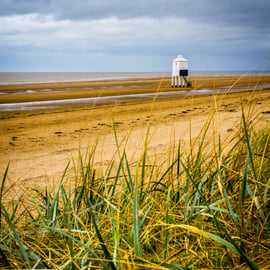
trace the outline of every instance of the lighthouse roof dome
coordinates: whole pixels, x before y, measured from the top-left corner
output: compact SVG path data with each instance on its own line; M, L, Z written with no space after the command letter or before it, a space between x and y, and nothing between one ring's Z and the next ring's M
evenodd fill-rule
M175 62L187 62L189 61L182 56L183 55L178 55L176 59L172 60Z

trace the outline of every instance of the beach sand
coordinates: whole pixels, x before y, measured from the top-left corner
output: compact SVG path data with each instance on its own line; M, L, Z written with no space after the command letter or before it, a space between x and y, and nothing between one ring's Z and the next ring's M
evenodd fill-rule
M257 127L269 126L270 120L270 89L260 91L232 93L221 95L197 96L191 96L183 98L169 98L139 102L138 101L105 105L96 105L76 107L66 107L55 109L21 112L0 112L0 171L2 176L9 163L8 184L15 183L21 189L41 188L57 183L70 159L77 165L80 151L84 159L91 152L95 153L93 163L97 165L108 164L117 152L113 126L113 120L121 150L125 147L129 161L134 161L141 157L148 125L150 121L150 130L148 144L148 155L155 157L167 152L174 143L181 142L182 149L187 148L191 142L197 135L209 117L214 116L211 129L222 133L225 137L234 134L235 125L241 120L242 104L249 120L256 116ZM84 84L68 85L72 90L54 93L30 94L3 95L0 103L11 102L19 102L40 99L44 100L53 99L62 99L66 97L85 97L90 95L89 90L79 88L91 86ZM135 92L152 91L159 86L159 80L138 80L137 84L133 81L103 82L97 87L105 87L100 93L97 88L96 93L104 95L110 91L119 94ZM212 85L232 85L238 78L221 78L204 78L200 80L193 79L193 85L202 88ZM255 79L247 78L245 84L257 84ZM1 91L24 91L20 88L6 89L2 87ZM166 80L162 91L170 88L170 81ZM58 84L55 89L63 89L67 87ZM122 88L109 88L105 88L122 85ZM129 87L135 83L137 87ZM40 89L48 86L41 85ZM219 83L223 80L223 84Z

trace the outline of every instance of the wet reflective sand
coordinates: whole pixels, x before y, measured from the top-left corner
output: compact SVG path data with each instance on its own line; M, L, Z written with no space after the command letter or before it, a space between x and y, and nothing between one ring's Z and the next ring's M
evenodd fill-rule
M87 106L109 104L138 101L167 98L179 98L188 96L207 95L247 91L260 90L270 88L270 74L255 74L241 75L237 74L228 76L218 76L195 76L188 78L192 83L192 88L171 88L171 79L167 77L163 78L137 78L121 80L86 81L76 82L46 83L26 84L0 85L0 112L23 111L40 110L56 108L73 107Z
M270 84L261 84L257 85L251 84L253 85L241 85L234 87L226 86L214 89L200 89L162 92L156 93L151 93L135 94L111 96L83 98L72 99L52 100L36 101L26 102L10 103L0 104L0 112L23 111L40 110L57 108L70 107L75 107L91 105L99 105L119 103L136 101L151 100L155 98L159 99L164 98L177 98L189 96L221 94L227 93L260 90L270 88ZM31 90L27 90L26 92L31 94L36 93L52 92L56 93L57 90L45 89L35 91ZM16 94L22 94L21 92Z

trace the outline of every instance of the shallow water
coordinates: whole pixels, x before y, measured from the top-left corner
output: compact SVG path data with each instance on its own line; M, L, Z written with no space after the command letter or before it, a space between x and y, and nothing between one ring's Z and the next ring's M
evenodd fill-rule
M238 92L260 90L264 88L269 88L270 84L265 85L260 85L256 87L253 85L247 86L247 85L234 88L227 87L223 87L215 89L204 89L192 90L170 91L168 92L154 93L134 94L117 96L95 97L89 98L67 99L61 100L41 101L14 103L0 104L0 112L25 111L37 110L57 108L70 107L88 106L93 105L112 104L116 103L136 101L151 100L156 96L157 99L165 98L182 97L189 96L206 95L221 94L229 92Z
M30 89L26 90L13 90L5 92L0 92L0 96L2 94L8 95L25 94L51 93L54 92L68 92L69 90L73 90L77 88L64 88L62 89L38 89L34 90ZM119 85L115 85L111 86L104 86L86 87L81 87L77 89L84 90L89 90L96 89L94 90L101 89L119 89L124 88L127 86ZM128 88L133 88L140 87L140 85L128 85Z

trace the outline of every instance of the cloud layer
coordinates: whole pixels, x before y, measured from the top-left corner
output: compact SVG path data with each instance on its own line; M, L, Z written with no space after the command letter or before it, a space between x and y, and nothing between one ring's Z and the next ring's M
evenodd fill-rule
M265 62L270 55L270 19L268 14L270 10L270 1L217 1L211 0L199 1L155 0L146 1L104 0L94 1L81 0L75 1L65 0L28 0L20 1L2 0L0 14L0 43L2 64L0 64L0 71L10 70L13 62L13 69L26 69L27 63L21 63L28 54L29 66L33 64L33 59L39 56L44 63L43 67L39 62L40 69L48 69L55 58L60 62L74 63L72 71L80 71L85 68L89 71L163 71L173 56L181 52L194 62L194 70L226 70L249 69L253 65ZM61 71L68 70L67 65L54 64L55 69ZM101 65L97 61L106 62L106 58L117 64ZM83 63L87 58L93 65L86 67ZM126 58L135 60L133 66L124 63L130 63ZM48 56L53 58L45 63ZM99 65L102 70L95 70ZM152 65L145 61L153 61Z
M82 20L90 20L111 17L115 16L120 19L147 17L155 18L172 17L192 18L192 20L216 22L217 20L228 24L233 24L238 23L244 26L247 25L254 27L269 27L270 23L269 13L270 9L270 2L267 0L259 0L255 1L247 0L228 0L224 1L208 0L200 1L202 0L138 0L134 1L116 0L80 0L76 1L70 0L26 0L22 1L12 0L1 0L1 6L0 15L14 15L36 13L48 15L49 13L59 19Z

